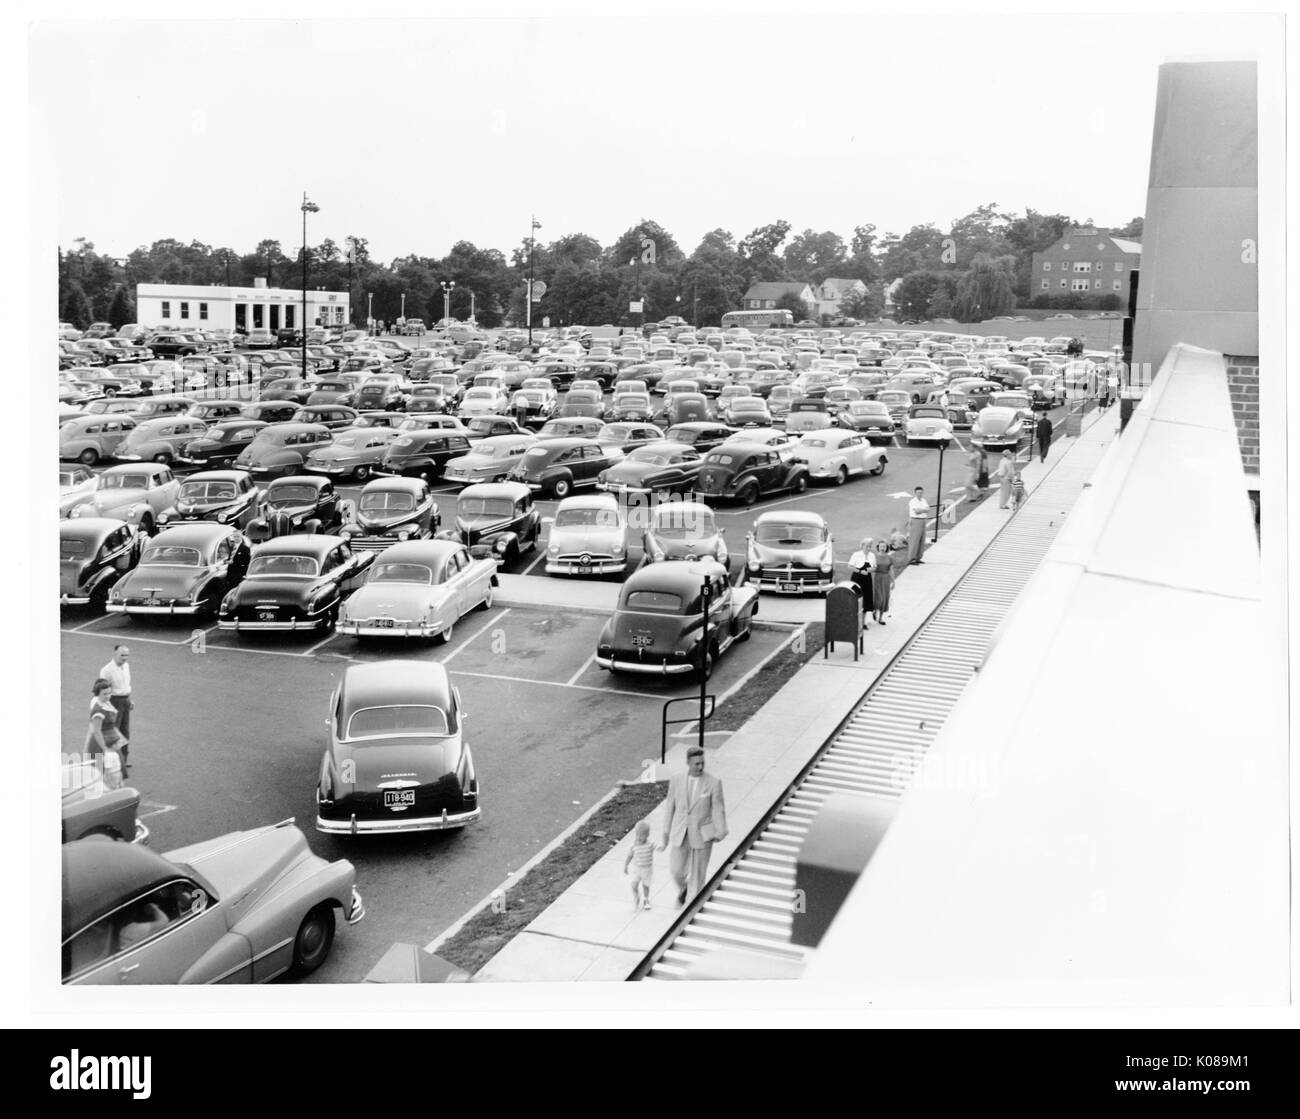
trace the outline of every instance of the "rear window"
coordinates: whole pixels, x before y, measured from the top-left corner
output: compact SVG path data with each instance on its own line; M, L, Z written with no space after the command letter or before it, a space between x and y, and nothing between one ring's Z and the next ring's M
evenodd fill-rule
M64 539L60 541L60 554L62 558L79 558L84 557L87 553L87 549L85 543L79 540L74 540Z
M680 595L657 591L634 591L628 594L625 605L630 608L676 613L681 611L683 603Z
M418 735L445 736L451 733L446 712L435 706L391 706L363 709L355 712L348 721L346 738L350 740L397 735Z

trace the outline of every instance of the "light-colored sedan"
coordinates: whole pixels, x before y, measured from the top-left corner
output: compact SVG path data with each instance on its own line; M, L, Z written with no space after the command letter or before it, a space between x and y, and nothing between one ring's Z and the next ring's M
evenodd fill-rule
M903 428L906 444L932 443L936 444L952 442L953 434L953 426L948 416L948 409L941 403L915 404L910 408Z
M510 435L490 436L477 441L469 453L450 459L444 467L443 477L447 482L466 485L475 483L503 481L512 468L517 466L524 453L538 441L534 435Z
M884 471L888 458L884 449L872 445L864 434L835 427L804 433L793 450L793 459L807 465L810 479L842 485L851 477L865 474L878 475Z
M567 498L559 504L550 531L546 555L546 573L552 575L602 575L624 572L627 566L626 515L620 502L613 495L585 495Z
M89 499L96 487L96 475L85 465L78 464L67 466L61 465L59 469L59 518L66 518L73 508Z
M362 637L436 638L441 644L450 640L457 620L476 607L489 608L498 579L493 558L473 558L466 546L458 541L434 539L401 543L390 546L377 556L365 584L347 599L340 614L336 632Z
M180 485L168 466L155 463L121 465L110 467L98 476L96 487L86 501L71 510L69 517L112 518L136 525L146 532L152 532L159 515L176 503Z
M505 391L499 387L491 386L481 386L469 389L462 401L458 410L458 416L463 419L474 416L494 414L503 415L509 411L510 401Z

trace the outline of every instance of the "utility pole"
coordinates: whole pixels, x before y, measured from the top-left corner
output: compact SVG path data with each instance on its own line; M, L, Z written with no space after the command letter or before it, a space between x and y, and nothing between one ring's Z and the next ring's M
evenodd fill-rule
M309 201L304 191L301 208L303 228L302 259L302 286L301 319L300 326L302 341L302 375L305 380L307 376L307 293L308 271L307 230L307 213L319 212L319 205Z
M529 267L526 296L526 320L528 335L528 341L530 348L532 343L532 311L534 276L535 232L542 226L532 215L530 228L529 247Z

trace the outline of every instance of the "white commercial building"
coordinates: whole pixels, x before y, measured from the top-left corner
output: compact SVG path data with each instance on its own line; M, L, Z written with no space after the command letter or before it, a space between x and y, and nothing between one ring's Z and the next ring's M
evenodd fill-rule
M304 319L302 290L268 288L260 277L252 287L229 287L221 285L138 284L136 290L137 322L152 327L257 330L298 329ZM306 293L306 321L309 327L317 325L339 326L350 322L350 302L348 293L309 289Z

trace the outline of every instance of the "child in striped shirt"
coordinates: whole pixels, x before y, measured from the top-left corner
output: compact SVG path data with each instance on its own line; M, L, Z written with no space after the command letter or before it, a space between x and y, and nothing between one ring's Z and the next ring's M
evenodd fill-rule
M650 838L649 824L643 820L637 824L635 831L635 839L628 852L624 867L625 874L632 868L632 889L634 897L634 908L638 911L649 906L650 889L653 872L654 845Z

